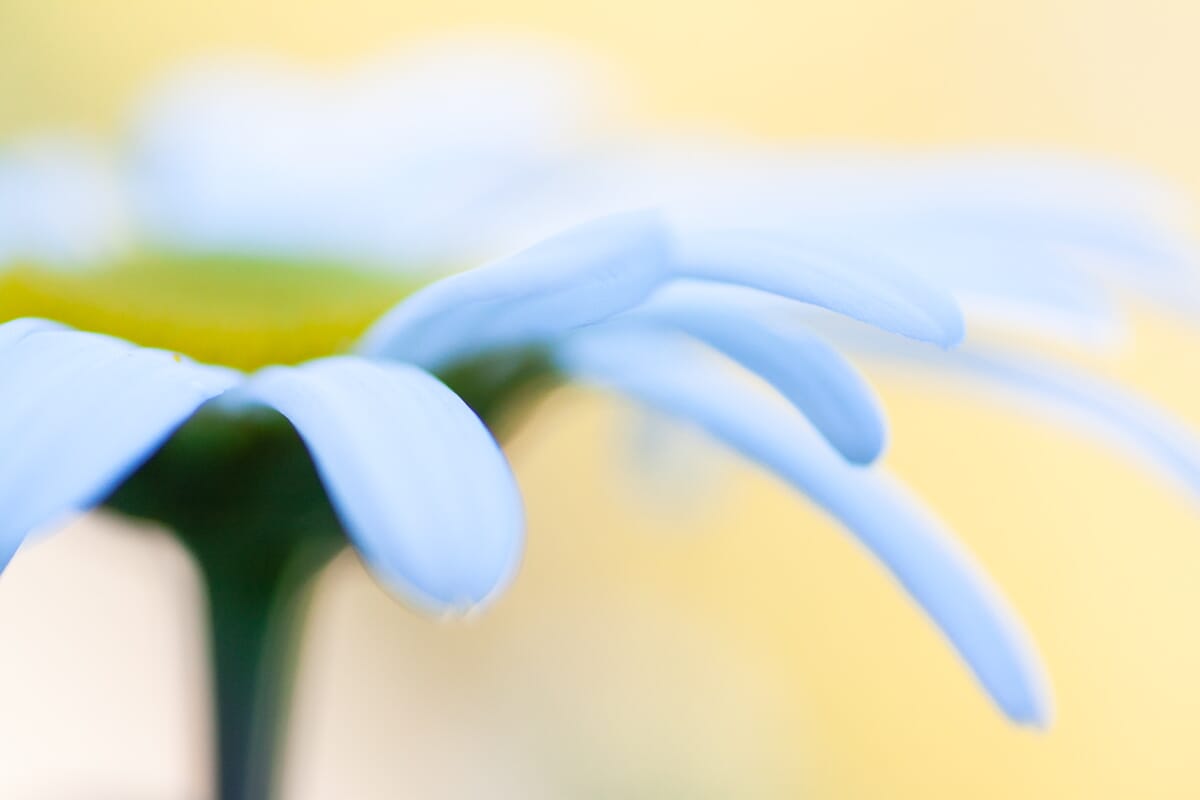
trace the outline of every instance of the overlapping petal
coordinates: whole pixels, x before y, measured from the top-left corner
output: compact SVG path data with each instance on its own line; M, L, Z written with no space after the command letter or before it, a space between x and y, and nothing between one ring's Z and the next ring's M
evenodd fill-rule
M1086 346L1108 345L1125 334L1125 321L1117 303L1081 257L1067 253L1050 243L990 235L971 235L955 229L932 230L917 226L891 229L872 234L870 248L886 254L928 281L949 291L961 305L974 330L1010 330L1031 333Z
M363 354L395 358L433 368L470 353L539 340L602 320L641 302L664 280L668 270L670 245L668 232L660 216L651 210L609 216L577 226L510 257L439 281L410 297L371 327L359 348Z
M909 350L887 349L889 359L900 359L975 379L991 389L1031 401L1035 411L1073 428L1083 428L1089 433L1097 433L1142 457L1165 473L1196 498L1200 500L1200 437L1190 426L1131 390L1063 363L1023 353L1007 352L997 348L977 346L933 359Z
M749 308L737 302L724 287L677 284L660 293L641 307L621 317L619 321L680 331L714 348L766 380L808 418L815 428L850 462L868 464L881 454L886 441L886 425L880 404L868 383L840 353L824 340L801 326L771 327Z
M824 250L785 238L746 232L678 235L656 211L639 211L603 217L571 228L511 257L437 282L407 299L373 326L358 347L363 354L404 360L433 369L463 357L512 346L555 339L643 304L655 290L668 283L697 279L724 285L748 287L826 308L887 330L948 346L962 338L962 319L953 298L896 264L884 264L855 252Z
M953 296L897 265L829 242L811 243L795 237L754 230L730 231L688 231L678 236L676 272L685 277L747 286L816 305L895 333L945 346L956 345L963 337L963 319Z
M44 327L36 321L18 320L0 326L0 499L0 567L9 559L26 534L71 512L85 510L102 500L163 443L200 405L233 385L241 377L232 371L195 364L172 353L142 348L106 336Z
M581 378L600 383L696 425L789 482L842 522L877 556L942 629L993 699L1016 722L1045 725L1051 712L1043 669L1013 614L970 557L913 498L883 474L848 465L810 430L802 418L775 398L729 380L728 374L668 340L599 334L577 337L561 352L562 367Z
M146 222L156 236L196 248L367 263L384 269L453 267L478 254L480 228L553 165L588 121L606 106L604 71L571 50L535 37L457 34L320 73L283 60L250 55L208 59L172 74L143 102L133 123L135 174Z
M222 400L232 404L259 403L280 411L295 427L306 444L337 513L364 559L384 583L423 606L443 611L464 611L485 601L510 580L519 559L524 526L522 500L506 460L479 418L452 392L429 374L409 365L377 363L353 357L336 357L315 361L296 368L276 367L261 371Z

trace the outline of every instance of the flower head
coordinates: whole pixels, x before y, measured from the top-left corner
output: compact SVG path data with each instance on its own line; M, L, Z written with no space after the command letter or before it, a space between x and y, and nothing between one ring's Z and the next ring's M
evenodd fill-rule
M310 163L330 142L290 138L310 116L312 97L284 80L285 114L256 139L221 137L228 106L200 92L212 114L193 126L188 103L172 106L163 126L148 123L153 180L138 179L133 194L153 247L75 274L27 264L0 273L0 366L0 438L8 445L0 455L0 552L6 561L29 532L99 504L167 523L197 552L223 534L239 540L241 557L343 532L384 584L425 608L458 612L487 601L511 579L520 555L523 520L520 494L493 433L520 393L549 381L577 379L607 386L697 425L803 492L855 534L941 627L994 700L1016 721L1042 725L1051 713L1042 668L1008 607L967 554L897 482L869 468L885 445L884 417L868 384L841 352L857 335L826 340L813 331L834 316L933 354L958 344L965 332L954 281L939 269L962 253L987 252L987 242L1034 252L1043 242L1085 234L1106 251L1129 245L1119 231L1061 216L1000 176L978 181L973 161L953 173L866 163L836 174L796 173L820 188L802 208L788 202L797 186L774 176L760 193L698 213L687 191L656 209L596 216L483 266L439 279L377 268L390 258L452 264L464 251L417 234L411 218L381 219L372 204L390 196L364 161L357 170ZM583 195L555 190L544 163L507 159L513 148L467 147L460 134L443 154L438 137L416 138L424 150L399 154L405 163L486 164L446 206L437 194L412 194L413 210L493 233L520 196L534 208L547 193L569 211ZM980 269L962 272L1025 309L1046 295L1039 280ZM322 131L354 165L361 128L350 113L346 127ZM325 259L373 266L359 274L333 268ZM320 263L297 263L297 253L314 254ZM624 187L620 196L660 200ZM522 141L520 125L501 144ZM259 534L284 527L283 538Z

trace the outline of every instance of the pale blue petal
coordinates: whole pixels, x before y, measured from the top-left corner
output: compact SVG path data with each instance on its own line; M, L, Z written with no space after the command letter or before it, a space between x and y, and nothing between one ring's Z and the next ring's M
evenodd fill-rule
M231 403L261 403L283 413L304 439L336 511L362 556L384 583L417 603L443 611L464 611L485 601L509 581L519 560L524 527L521 497L504 455L481 421L455 394L427 373L409 365L377 363L351 356L318 360L296 368L273 367L256 374L225 401Z
M915 224L873 234L870 247L896 260L929 282L949 290L959 302L973 329L982 325L1046 335L1076 344L1095 345L1110 344L1124 336L1124 319L1099 276L1057 248L1046 243L994 236L969 236L960 231L924 229Z
M659 326L681 331L716 349L767 381L797 408L846 459L863 465L877 459L885 446L886 426L881 407L871 387L856 369L824 340L800 326L784 328L765 325L761 318L730 302L724 287L687 286L677 285L655 296L648 303L617 319L637 324Z
M736 155L723 169L743 180L719 182L706 193L693 192L702 204L724 206L734 224L803 224L809 232L832 231L850 235L872 231L879 223L936 234L977 235L1011 241L1064 244L1118 257L1127 273L1173 272L1193 259L1194 249L1181 237L1178 223L1193 216L1180 194L1142 175L1115 169L1111 165L1059 155L989 151L895 157L880 153L782 150L763 155L759 148ZM704 170L701 162L692 171Z
M1200 436L1188 425L1147 400L1116 384L1083 372L1065 363L1043 359L1026 353L1018 354L974 347L967 351L943 354L945 359L925 359L923 354L911 353L907 355L933 367L971 376L1035 401L1035 410L1053 415L1054 419L1072 427L1084 427L1088 433L1100 432L1120 445L1129 448L1163 471L1200 500Z
M949 347L956 344L963 338L963 320L954 299L947 292L920 279L898 265L827 243L809 243L793 237L757 231L692 231L679 235L676 268L679 276L752 287L820 306L888 331Z
M98 503L146 459L204 402L219 394L239 379L238 373L192 363L168 352L141 348L110 337L65 330L37 330L35 321L20 320L0 326L0 443L0 554L10 555L28 533L71 512L88 509Z
M1085 247L1136 263L1127 265L1130 271L1160 268L1175 270L1188 260L1190 249L1170 223L1190 212L1179 193L1145 175L1119 169L1100 162L1030 153L1005 153L993 152L944 157L917 166L908 177L909 186L925 185L932 196L931 206L947 223L987 230L1005 238L1041 239Z
M148 224L159 237L192 247L326 258L391 269L459 268L484 249L479 237L578 143L578 133L596 119L605 102L605 75L571 49L538 39L494 34L440 38L332 70L313 71L298 64L255 56L211 58L172 75L144 102L134 125L134 163Z
M763 315L765 322L782 331L815 326L841 349L878 362L879 366L900 365L907 374L915 367L979 381L989 390L985 397L1013 402L1026 401L1031 412L1092 436L1098 435L1142 457L1200 500L1200 436L1191 426L1137 393L1063 361L1041 357L1032 350L1012 351L989 345L970 344L952 351L935 351L833 318L801 319L776 306ZM1002 396L991 390L997 388L1006 391Z
M984 152L917 160L897 174L898 179L890 188L866 176L870 193L888 198L881 206L891 206L892 223L936 237L951 234L1036 247L1048 246L1062 261L1078 261L1078 255L1087 256L1086 267L1092 277L1111 277L1158 300L1178 300L1177 289L1186 283L1195 289L1196 248L1182 232L1192 212L1180 194L1144 175L1121 171L1106 164L1033 154ZM848 205L848 218L861 217L860 205Z
M849 465L834 453L791 408L767 395L730 381L723 371L691 356L689 350L642 335L615 338L595 335L575 338L562 352L562 366L571 373L625 393L698 426L791 483L847 526L886 566L939 625L995 701L1016 722L1045 725L1051 712L1043 669L1013 613L963 548L950 539L937 521L895 482L878 472Z
M51 321L37 318L18 318L0 324L0 351L33 333L55 330L65 330L64 326Z
M116 254L131 241L132 221L124 184L114 163L97 143L61 136L41 135L12 143L0 150L0 264L31 259L40 265L68 269L90 266Z
M391 357L433 369L466 354L538 341L606 318L641 302L666 276L670 245L668 232L656 212L643 211L609 216L577 226L506 259L440 281L411 296L377 322L366 335L359 349L365 354Z

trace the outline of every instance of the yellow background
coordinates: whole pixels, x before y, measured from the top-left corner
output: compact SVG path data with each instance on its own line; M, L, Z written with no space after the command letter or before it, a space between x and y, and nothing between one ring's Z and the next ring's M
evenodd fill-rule
M840 532L771 480L724 462L716 475L730 490L701 500L668 483L638 490L625 459L622 412L581 392L556 396L512 448L532 519L527 561L514 591L487 617L465 627L435 627L385 598L349 557L338 562L319 590L291 752L291 797L1190 798L1200 796L1200 527L1196 503L1119 454L951 386L878 372L894 431L888 463L937 507L1008 592L1044 650L1057 691L1058 717L1048 734L1013 729L988 704L938 636L880 571ZM50 125L113 133L125 105L156 72L183 57L217 49L265 47L326 64L452 27L502 26L564 37L618 63L641 89L641 114L655 121L713 123L773 136L925 145L973 143L1047 145L1125 159L1200 191L1200 112L1195 97L1200 9L1195 3L1070 0L695 3L655 1L432 3L101 0L0 0L0 137ZM0 582L0 787L5 797L200 796L205 785L201 645L192 620L195 588L185 562L164 543L93 519L22 555ZM1134 348L1100 364L1200 426L1199 333L1143 309Z

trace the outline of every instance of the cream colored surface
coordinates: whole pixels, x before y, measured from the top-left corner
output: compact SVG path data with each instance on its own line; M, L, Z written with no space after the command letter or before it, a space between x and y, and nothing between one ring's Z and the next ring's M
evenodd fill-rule
M621 418L610 405L575 391L557 396L513 450L532 518L527 563L514 591L487 618L460 628L421 621L383 596L349 557L337 563L321 587L302 684L289 776L290 798L335 797L1190 798L1200 795L1200 580L1200 521L1195 504L1118 454L946 385L879 373L894 430L888 463L927 497L978 554L1027 619L1050 664L1058 696L1058 720L1045 735L1013 729L992 709L931 628L856 546L789 492L747 470L731 470L729 489L673 517L619 483L631 474L618 444ZM1143 4L1089 0L856 3L514 2L488 6L451 0L427 7L349 0L300 4L220 0L184 5L138 0L3 0L0 4L0 130L13 133L53 122L109 131L133 92L169 62L215 48L268 47L326 63L452 25L506 24L574 39L623 66L643 90L643 114L655 120L716 123L769 135L906 144L1013 143L1049 145L1131 160L1200 189L1200 112L1193 101L1200 6L1184 1ZM85 523L67 536L27 549L0 582L0 797L200 797L204 790L203 678L195 673L194 587L180 558L157 540L143 540ZM1144 312L1135 349L1106 367L1200 425L1199 333Z

